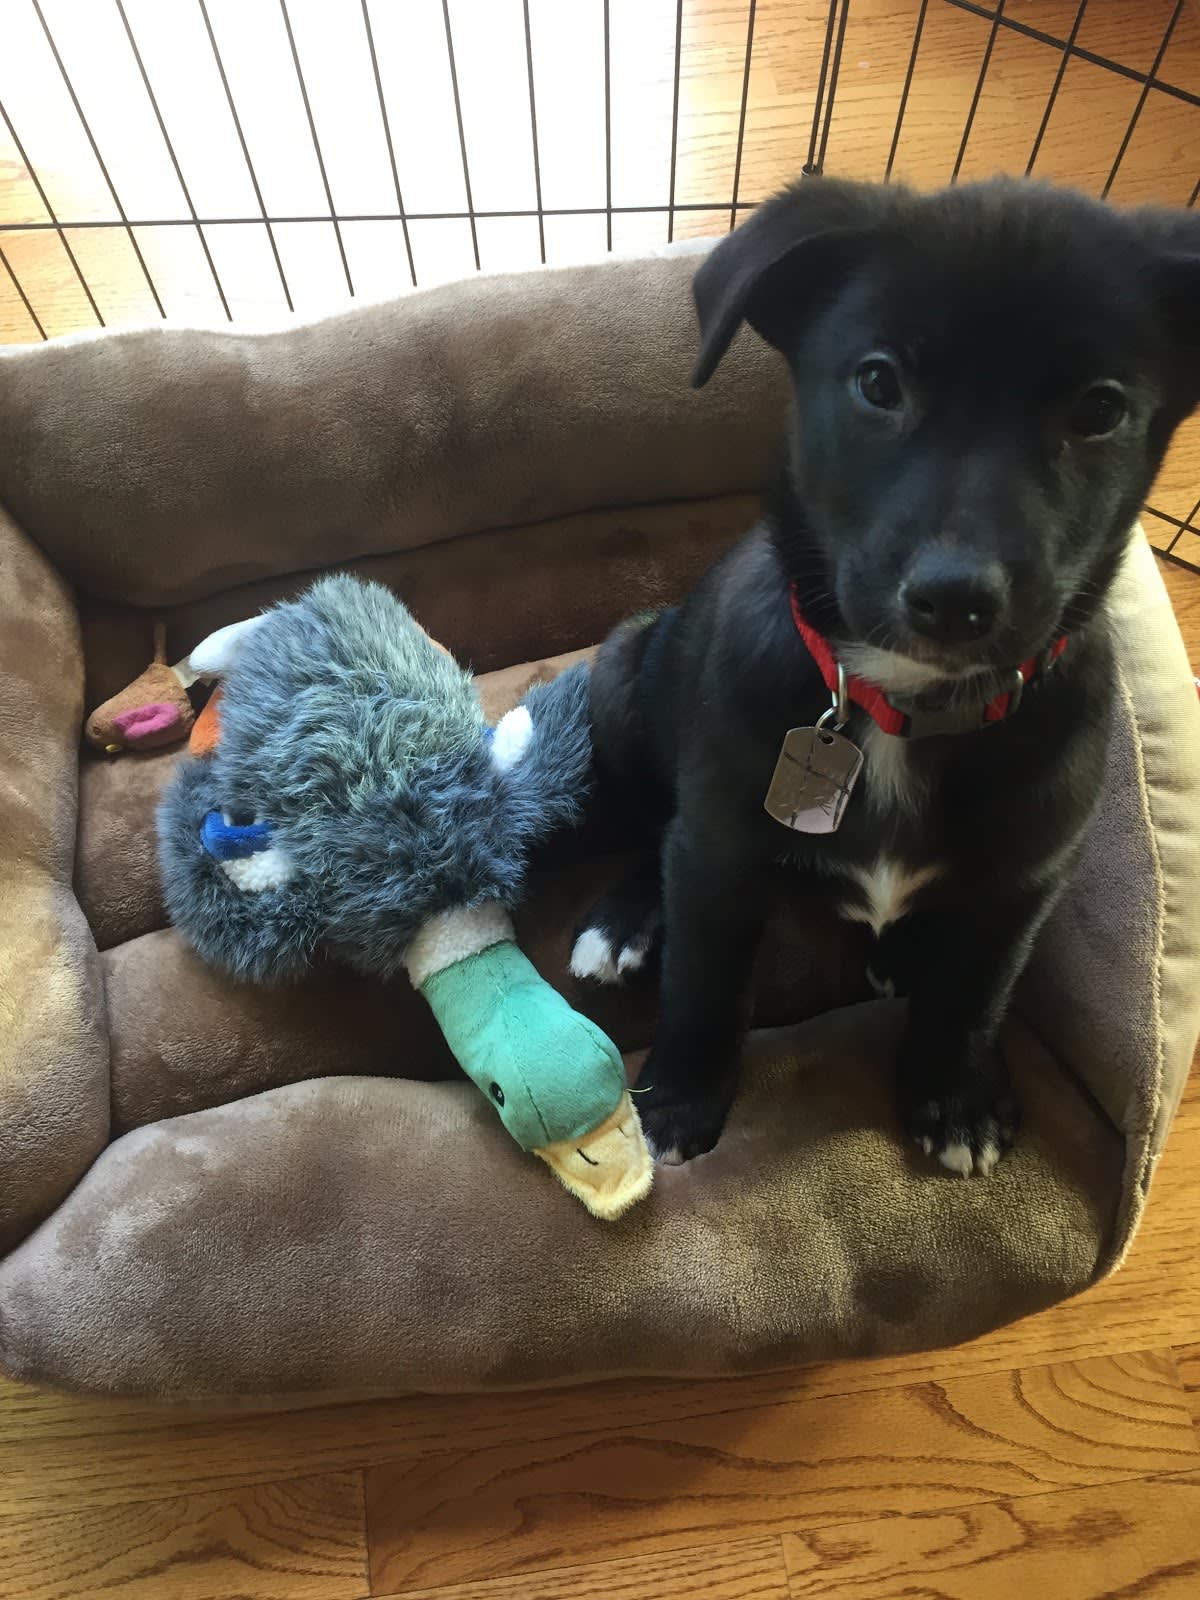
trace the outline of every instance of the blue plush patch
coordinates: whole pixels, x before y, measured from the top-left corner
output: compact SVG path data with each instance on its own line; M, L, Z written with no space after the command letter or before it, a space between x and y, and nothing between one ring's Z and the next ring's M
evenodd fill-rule
M200 835L203 848L218 861L243 859L269 848L272 830L269 822L257 822L244 825L228 824L220 811L213 810L207 813L201 825Z

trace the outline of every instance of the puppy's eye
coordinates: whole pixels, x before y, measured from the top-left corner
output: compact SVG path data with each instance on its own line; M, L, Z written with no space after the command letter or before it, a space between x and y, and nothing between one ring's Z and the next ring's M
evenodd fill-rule
M1106 382L1093 385L1075 402L1067 422L1074 433L1086 439L1096 439L1112 433L1127 414L1127 402L1123 391L1116 383Z
M896 410L902 405L904 397L899 375L894 364L886 356L872 355L860 362L855 375L855 387L860 397L873 408L888 411Z

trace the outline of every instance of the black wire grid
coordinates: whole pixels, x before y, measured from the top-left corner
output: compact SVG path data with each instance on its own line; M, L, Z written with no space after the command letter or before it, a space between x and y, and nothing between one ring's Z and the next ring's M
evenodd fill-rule
M231 322L234 317L205 233L206 227L240 224L263 227L288 310L295 307L273 228L290 223L332 224L349 297L356 293L342 234L344 222L398 221L404 244L403 272L415 288L419 282L408 224L415 221L467 221L476 270L481 267L477 221L482 218L537 218L540 260L546 261L545 219L549 216L605 216L607 249L612 250L614 215L661 212L662 205L619 206L613 204L610 0L603 0L605 206L547 208L543 203L532 34L528 0L522 0L535 208L501 211L475 208L462 110L450 0L442 0L445 41L467 209L414 212L406 208L377 54L369 0L359 3L395 198L395 211L348 214L337 209L286 0L278 2L328 211L316 216L269 215L205 0L196 0L257 204L256 216L199 216L122 0L113 1L187 209L187 217L131 218L127 214L39 1L30 1L112 201L116 219L63 220L57 214L2 101L0 116L46 212L44 222L0 223L0 264L42 339L49 337L3 246L3 234L54 231L99 327L106 322L68 238L68 230L91 228L124 231L160 317L168 316L134 230L141 227L183 226L194 229L223 311ZM1059 50L1059 63L1023 171L1033 173L1068 63L1075 58L1140 84L1140 91L1101 194L1109 196L1152 89L1198 108L1200 97L1157 76L1187 0L1175 0L1149 72L1141 72L1076 43L1090 0L1080 0L1065 39L1006 14L1006 0L920 0L883 180L891 180L931 2L989 22L987 42L948 182L958 180L998 36L1002 29ZM731 191L727 199L695 203L677 203L676 192L684 0L676 0L671 135L666 216L668 241L674 237L676 215L682 212L727 212L729 229L758 202L740 197L748 102L755 43L756 0L747 0L744 66ZM829 0L804 175L817 176L825 170L851 0ZM1146 508L1173 530L1160 555L1200 572L1200 561L1188 558L1181 540L1200 540L1200 499L1183 520L1153 506ZM1199 176L1187 202L1190 209L1200 196Z

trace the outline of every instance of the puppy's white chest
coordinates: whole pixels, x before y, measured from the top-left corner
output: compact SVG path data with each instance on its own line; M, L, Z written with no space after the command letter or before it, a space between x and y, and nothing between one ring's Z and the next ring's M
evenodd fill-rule
M878 935L890 924L904 917L916 893L940 876L943 870L939 864L928 864L918 867L881 855L867 867L848 867L844 873L862 890L863 902L843 905L841 915L849 920L865 923Z
M860 888L864 902L846 905L841 913L849 920L864 922L878 935L890 924L902 919L919 891L942 875L944 868L935 862L917 866L881 852L868 866L848 867L845 874ZM868 803L877 816L884 817L901 811L915 814L927 798L927 785L912 761L908 742L871 725L864 733L864 786Z

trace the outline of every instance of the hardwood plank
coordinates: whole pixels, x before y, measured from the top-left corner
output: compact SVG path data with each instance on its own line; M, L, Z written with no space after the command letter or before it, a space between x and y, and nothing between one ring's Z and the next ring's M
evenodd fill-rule
M1175 525L1150 510L1143 510L1141 521L1147 540L1153 548L1161 552L1166 550L1178 530Z
M1148 505L1185 522L1195 508L1200 495L1200 416L1193 416L1184 422L1175 435L1148 498Z
M1200 676L1200 572L1193 572L1170 560L1160 562L1160 570L1167 588L1187 648L1194 672ZM1185 551L1189 559L1200 561L1200 541L1191 535L1192 543Z
M373 1591L473 1582L561 1565L565 1560L595 1562L620 1554L643 1555L684 1545L717 1521L729 1536L759 1536L791 1528L828 1526L867 1514L886 1515L1029 1495L1054 1487L1099 1483L1200 1466L1200 1445L1169 1353L1136 1357L1095 1359L982 1378L936 1382L878 1393L866 1406L857 1396L795 1401L633 1428L596 1430L563 1440L436 1455L369 1468L366 1477L367 1526Z
M1138 1596L1185 1600L1200 1591L1200 1474L1067 1491L962 1509L848 1523L834 1529L784 1536L792 1600L906 1600L918 1594L944 1600L1009 1600L1012 1595L1053 1596L1053 1600L1098 1600Z
M1197 1428L1200 1429L1200 1342L1179 1345L1173 1352L1182 1386L1189 1401Z
M191 1495L144 1505L80 1508L68 1516L2 1517L0 1525L0 1593L22 1600L106 1600L116 1592L125 1600L293 1600L351 1600L365 1591L365 1547L361 1475L346 1473L260 1486L232 1493Z
M779 1538L695 1546L645 1557L636 1557L434 1589L404 1590L402 1595L380 1596L377 1600L593 1600L601 1594L608 1600L756 1600L789 1600L788 1580Z

